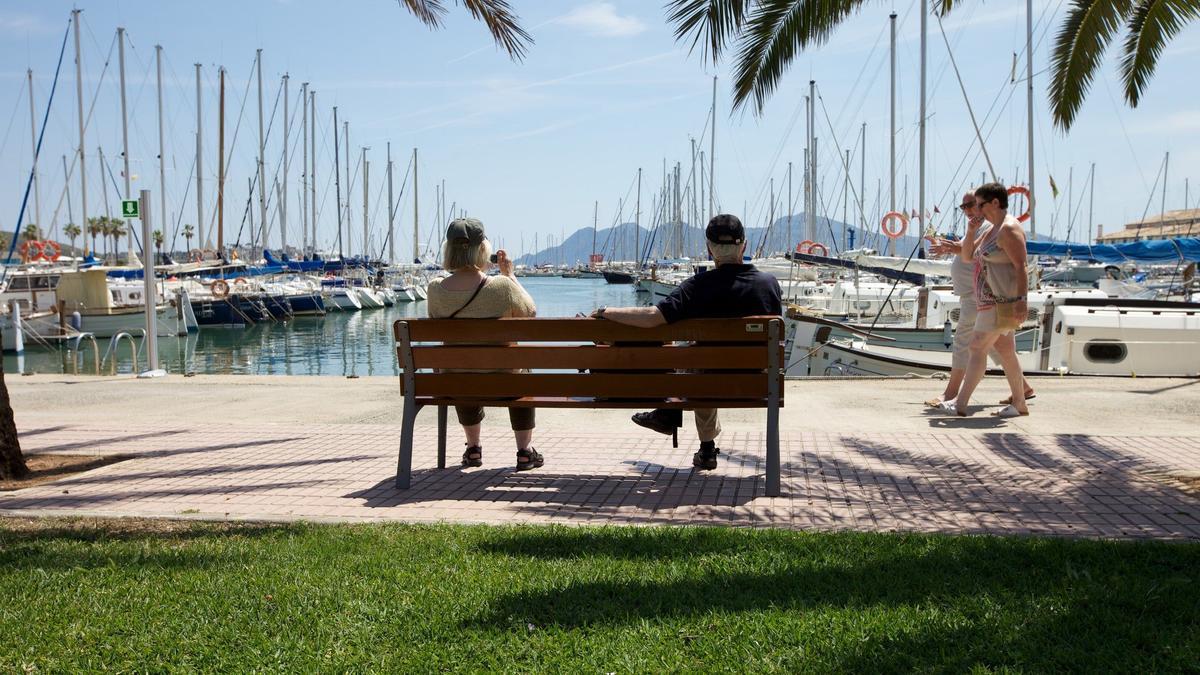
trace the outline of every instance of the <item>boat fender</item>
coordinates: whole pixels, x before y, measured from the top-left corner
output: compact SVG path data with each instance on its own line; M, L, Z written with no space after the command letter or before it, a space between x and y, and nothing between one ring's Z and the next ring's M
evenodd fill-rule
M896 211L891 211L884 215L881 221L881 229L884 235L891 239L897 239L902 236L906 232L909 220L904 213ZM890 223L897 219L899 223L893 230L890 226Z
M71 315L68 323L74 330L78 331L82 331L82 318L80 312L74 311Z
M947 317L943 327L943 344L948 348L953 345L953 333L950 320Z
M1010 196L1017 194L1024 196L1026 203L1026 208L1024 213L1017 217L1018 221L1023 223L1029 220L1030 216L1030 210L1032 202L1032 199L1030 191L1026 186L1010 186L1006 193Z

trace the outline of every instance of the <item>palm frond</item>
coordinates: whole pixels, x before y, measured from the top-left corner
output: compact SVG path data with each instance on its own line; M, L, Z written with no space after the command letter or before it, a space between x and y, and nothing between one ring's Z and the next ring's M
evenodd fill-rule
M703 58L716 64L728 43L737 41L744 25L748 6L764 0L669 0L666 5L668 23L674 25L676 41L685 41L690 37L690 50L694 51L697 46L701 46Z
M1119 67L1124 85L1126 102L1132 107L1137 107L1142 93L1154 72L1158 58L1167 42L1184 27L1187 22L1200 18L1200 0L1139 0L1134 6L1128 22L1128 34L1124 43L1122 59Z
M848 16L859 9L866 0L761 0L747 22L735 70L734 85L734 109L739 108L752 99L756 113L761 114L767 100L776 88L783 74L798 52L810 46L821 44L828 40L834 29Z
M1072 0L1061 28L1055 38L1052 60L1049 90L1051 106L1055 124L1065 130L1071 126L1103 57L1104 52L1131 8L1131 0Z
M406 9L429 28L434 29L442 27L442 18L448 13L440 0L396 0L399 6Z
M947 16L954 7L958 4L958 0L935 0L933 11L943 17Z
M520 26L519 19L514 13L506 0L461 0L474 18L483 21L491 33L495 42L503 48L513 60L522 60L533 41L533 37Z

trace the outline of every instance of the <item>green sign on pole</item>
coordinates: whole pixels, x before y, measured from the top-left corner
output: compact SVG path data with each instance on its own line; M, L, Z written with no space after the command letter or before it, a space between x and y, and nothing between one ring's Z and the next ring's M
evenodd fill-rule
M122 216L126 218L136 218L140 217L139 208L139 200L122 200Z

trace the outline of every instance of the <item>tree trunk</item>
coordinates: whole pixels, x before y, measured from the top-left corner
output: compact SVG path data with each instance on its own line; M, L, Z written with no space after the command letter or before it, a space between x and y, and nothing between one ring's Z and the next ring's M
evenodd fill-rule
M3 359L0 357L0 479L8 480L22 478L29 473L20 448L13 412L11 408L9 395L4 378Z

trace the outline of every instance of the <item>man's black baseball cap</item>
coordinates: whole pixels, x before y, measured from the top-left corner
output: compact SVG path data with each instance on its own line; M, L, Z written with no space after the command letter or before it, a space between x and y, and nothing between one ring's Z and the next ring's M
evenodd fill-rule
M742 244L745 240L745 233L742 223L736 216L728 214L720 214L713 217L709 222L706 229L706 240L718 244Z

